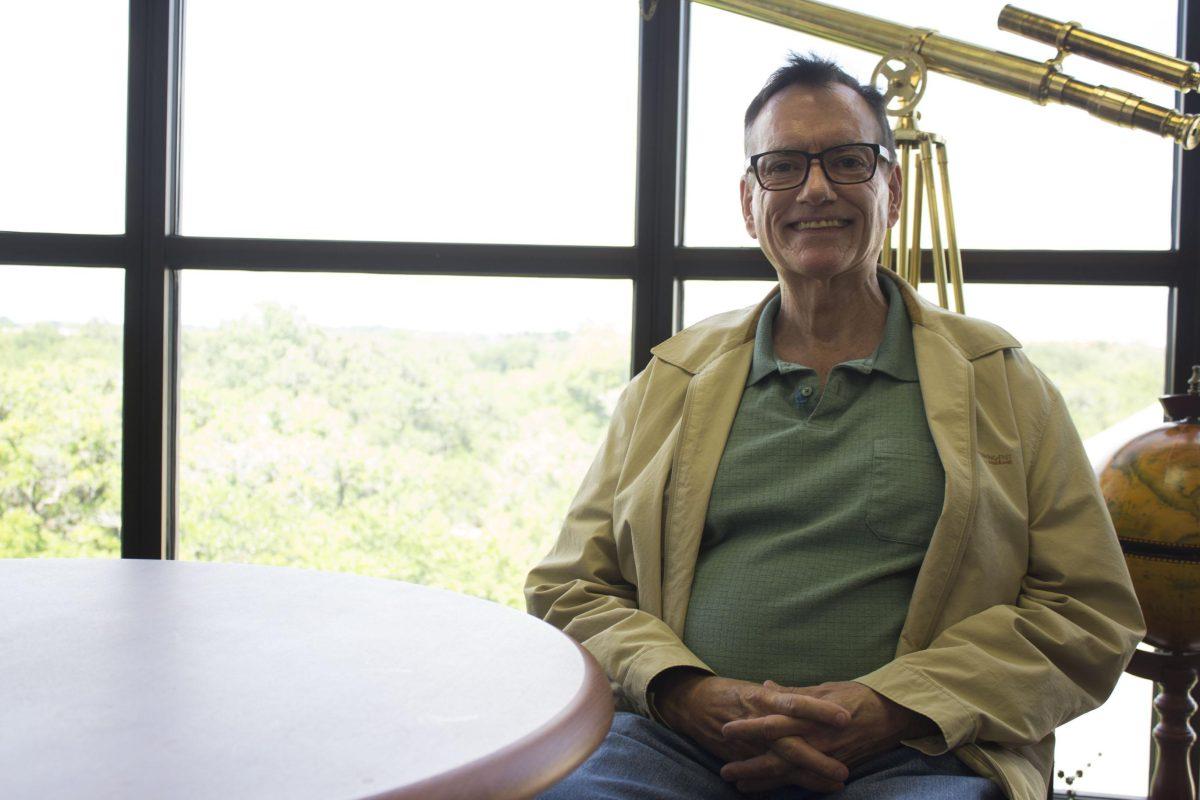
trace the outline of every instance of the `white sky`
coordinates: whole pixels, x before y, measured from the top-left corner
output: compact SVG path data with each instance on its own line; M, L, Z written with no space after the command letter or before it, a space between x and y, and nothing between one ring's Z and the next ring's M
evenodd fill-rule
M90 233L121 233L124 225L125 117L128 0L58 0L51 2L0 0L0 104L6 119L0 127L0 230Z
M381 326L426 331L442 331L478 334L575 330L585 326L604 326L626 334L631 330L632 282L624 279L560 279L374 275L280 274L199 271L185 273L182 286L182 320L185 326L214 326L221 322L253 314L261 303L272 302L296 309L313 323L330 326Z
M563 331L602 325L626 334L631 328L632 282L624 279L578 279L492 278L358 274L267 273L244 271L185 271L181 288L181 315L184 326L214 327L222 323L256 315L260 306L269 303L291 308L315 324L334 327L385 327L434 332L498 333ZM94 319L115 324L122 322L123 276L120 270L87 268L5 267L0 268L0 316L21 324L45 321L76 323Z

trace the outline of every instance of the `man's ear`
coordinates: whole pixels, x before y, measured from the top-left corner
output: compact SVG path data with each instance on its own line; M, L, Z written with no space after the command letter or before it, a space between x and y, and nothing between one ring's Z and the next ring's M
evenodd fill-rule
M752 180L748 173L742 176L740 183L740 191L742 210L745 226L748 233L751 237L756 239L757 237L753 215L753 187Z
M889 228L895 225L899 218L900 208L903 196L902 189L902 179L900 165L894 165L888 180L889 195L888 208L888 226Z

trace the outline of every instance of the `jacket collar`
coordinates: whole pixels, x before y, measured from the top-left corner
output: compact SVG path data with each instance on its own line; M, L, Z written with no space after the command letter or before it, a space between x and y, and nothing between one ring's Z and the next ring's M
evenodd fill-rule
M764 299L755 306L720 314L691 326L652 348L651 353L660 359L696 375L713 361L730 350L755 339L759 319L766 307L779 292L777 283ZM1021 347L1021 343L997 325L945 310L924 299L906 282L890 270L879 267L879 274L895 283L899 289L913 326L922 328L944 339L966 359L972 361L1001 349Z

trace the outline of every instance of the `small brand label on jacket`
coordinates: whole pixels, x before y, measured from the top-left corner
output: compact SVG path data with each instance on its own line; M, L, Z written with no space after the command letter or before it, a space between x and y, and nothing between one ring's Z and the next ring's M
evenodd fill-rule
M981 457L989 464L994 465L1004 465L1013 463L1013 458L1011 454L1007 453L993 454L980 452Z

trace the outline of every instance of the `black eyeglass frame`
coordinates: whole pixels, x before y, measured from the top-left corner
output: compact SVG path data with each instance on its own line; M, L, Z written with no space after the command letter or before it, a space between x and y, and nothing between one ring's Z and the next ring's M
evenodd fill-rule
M786 191L797 188L803 185L811 171L811 166L814 159L821 160L824 171L824 157L827 153L847 147L865 147L871 149L874 155L870 173L861 180L846 181L834 179L825 169L825 178L836 185L852 185L866 182L872 179L878 168L878 162L881 157L889 163L895 163L895 156L892 150L880 144L871 142L851 142L833 146L814 153L800 150L786 149L767 151L750 156L746 163L746 170L752 171L760 187L766 191ZM758 172L757 166L760 159L766 156L782 153L792 155L801 155L805 157L805 167L800 180L791 186L771 188L766 186Z

